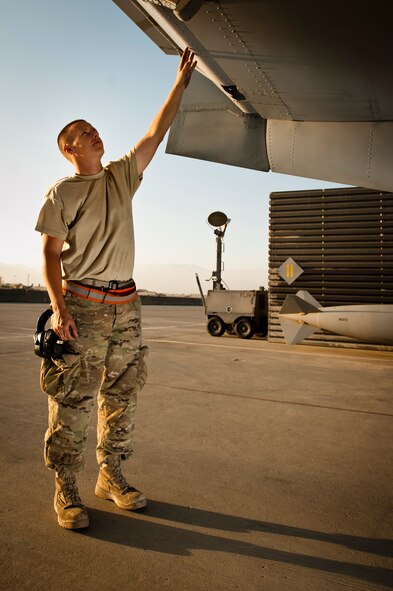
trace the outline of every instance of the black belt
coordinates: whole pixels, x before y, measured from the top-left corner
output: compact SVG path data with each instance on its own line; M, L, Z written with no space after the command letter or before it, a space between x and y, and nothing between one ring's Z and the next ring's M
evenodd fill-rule
M131 280L123 281L113 280L109 281L95 280L88 280L83 282L74 280L69 280L73 283L84 287L91 288L95 288L105 292L109 291L118 290L131 289L135 287L135 283L133 279L129 279Z

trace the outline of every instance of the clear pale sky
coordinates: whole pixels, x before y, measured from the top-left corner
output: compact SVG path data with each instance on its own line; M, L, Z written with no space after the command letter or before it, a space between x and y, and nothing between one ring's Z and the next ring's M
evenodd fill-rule
M105 146L104 162L120 157L143 136L174 82L179 59L162 53L111 0L0 0L1 113L0 117L1 157L0 263L40 268L41 240L34 228L45 189L59 178L73 174L73 169L57 150L56 140L58 131L71 119L86 118L99 130ZM181 275L191 274L191 267L196 266L211 270L215 267L215 245L213 232L206 222L209 212L223 210L232 220L226 233L224 261L228 272L242 269L252 285L243 285L247 289L267 284L266 271L268 264L268 194L273 191L301 190L338 186L329 183L270 173L263 173L165 154L165 140L145 174L144 180L134 199L136 242L136 266L134 275L137 282L139 271L146 288L159 291L188 292L189 278ZM167 287L162 278L175 265L179 266L176 285Z

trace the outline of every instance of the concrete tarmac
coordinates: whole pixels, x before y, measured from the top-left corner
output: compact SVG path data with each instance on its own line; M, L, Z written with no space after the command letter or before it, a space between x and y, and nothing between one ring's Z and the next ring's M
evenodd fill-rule
M202 307L143 306L144 342L150 346L148 383L139 396L134 456L123 468L130 481L149 497L147 510L129 513L93 495L97 472L94 423L90 430L85 469L79 478L79 489L90 514L90 528L77 533L59 528L53 508L54 476L43 464L42 449L47 416L46 399L39 386L39 359L33 355L32 335L38 315L46 308L40 304L0 304L1 439L0 582L2 591L119 591L203 591L295 591L368 591L393 588L393 353L272 344L263 339L242 340L229 334L217 339L207 335Z

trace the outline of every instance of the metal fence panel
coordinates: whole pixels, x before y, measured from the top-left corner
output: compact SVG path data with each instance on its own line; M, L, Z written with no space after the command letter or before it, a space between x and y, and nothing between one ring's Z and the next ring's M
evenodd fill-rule
M270 194L269 257L269 325L268 340L274 342L285 342L278 315L286 296L295 293L300 289L309 291L324 307L331 306L372 303L379 304L393 304L393 194L360 188L342 188L307 191L275 192ZM393 348L367 343L321 331L305 339L304 343L393 350ZM303 273L289 285L278 273L278 269L290 257L303 269Z

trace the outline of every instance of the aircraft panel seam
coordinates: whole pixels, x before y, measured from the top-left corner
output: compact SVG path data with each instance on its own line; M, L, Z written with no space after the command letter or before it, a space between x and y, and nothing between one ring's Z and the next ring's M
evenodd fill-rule
M292 135L291 154L290 166L293 171L294 168L294 160L295 144L295 140L297 127L296 122L294 122Z
M227 27L224 31L227 34L223 36L229 39L228 43L231 48L237 46L241 47L240 51L236 48L231 50L236 54L243 53L252 63L257 74L251 74L250 64L246 63L245 66L250 76L259 87L264 86L266 90L262 91L264 96L269 96L279 103L276 107L279 112L279 118L281 118L283 109L286 118L293 119L293 116L288 106L284 101L276 89L272 81L265 71L263 65L250 48L242 32L238 30L235 21L231 17L228 11L219 0L216 3L217 15L222 19L222 24ZM242 86L238 88L248 97L255 92L251 89L247 89ZM223 28L219 26L219 31Z
M372 159L373 141L374 128L375 127L371 126L369 137L368 156L367 165L367 169L366 174L367 178L370 178L371 162Z
M273 172L275 168L274 166L272 148L272 126L270 120L268 120L267 123L267 145L268 157L270 168Z

